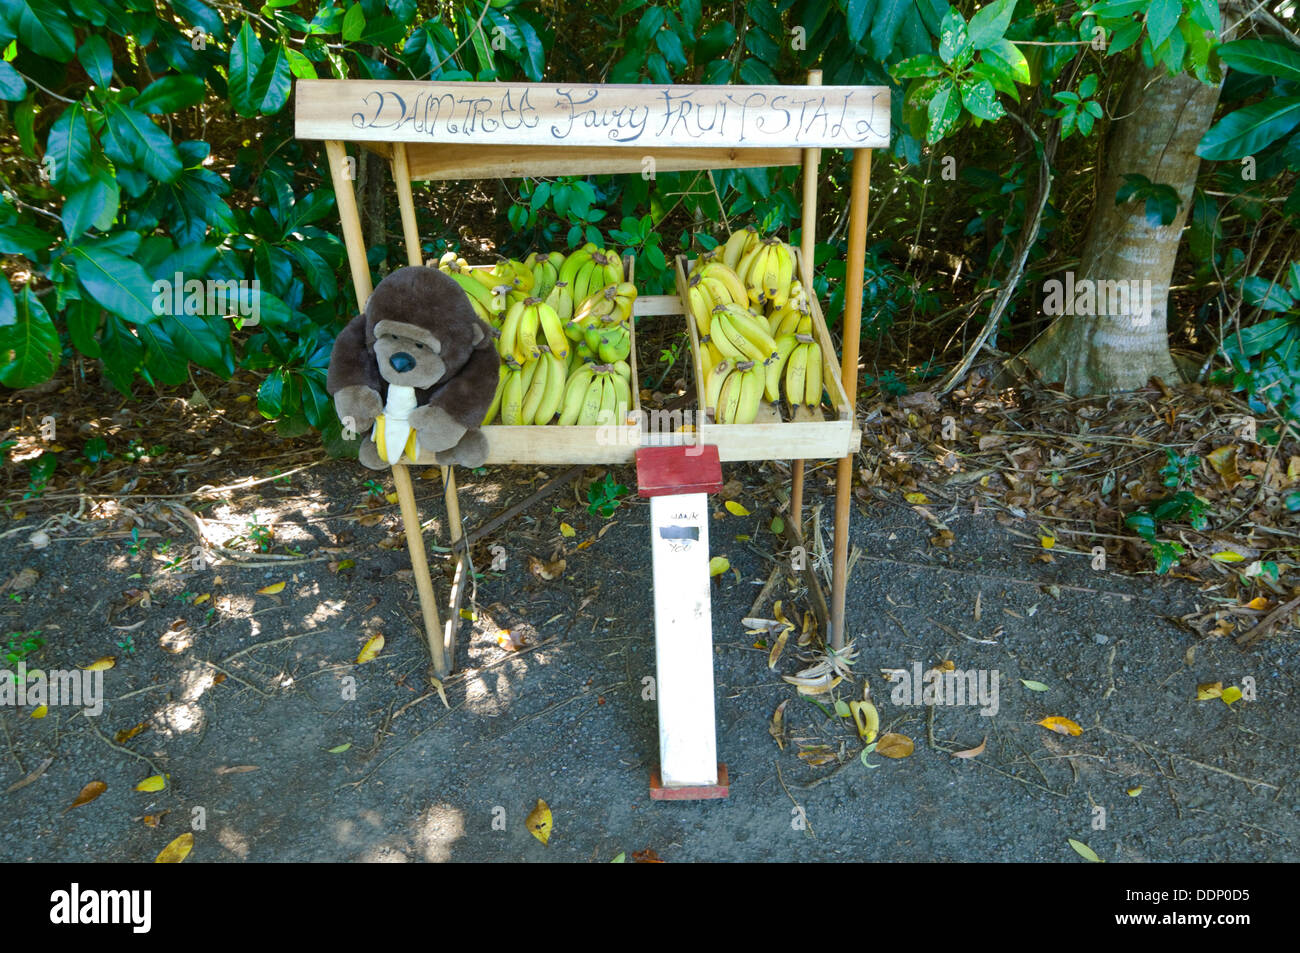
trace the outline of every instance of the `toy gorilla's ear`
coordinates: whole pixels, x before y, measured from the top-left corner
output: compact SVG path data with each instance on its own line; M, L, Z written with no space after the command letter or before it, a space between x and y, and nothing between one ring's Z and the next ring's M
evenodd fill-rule
M472 339L471 346L478 349L488 337L485 333L481 322L475 321L472 326Z

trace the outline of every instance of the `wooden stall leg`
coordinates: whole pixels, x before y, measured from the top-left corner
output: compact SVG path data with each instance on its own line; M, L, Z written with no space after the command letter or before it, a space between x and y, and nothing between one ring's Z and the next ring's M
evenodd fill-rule
M392 166L409 266L420 266L424 265L414 206L406 144L393 143ZM455 668L456 639L465 585L468 575L467 552L457 552L455 569L449 603L449 614L444 630L437 636L448 672ZM441 467L445 490L444 497L448 517L450 542L454 553L461 538L461 520L456 483L452 467ZM431 630L429 636L431 648L435 637ZM435 610L433 623L437 624L437 615ZM425 620L427 626L429 622L427 614Z
M856 423L856 399L865 254L871 150L857 149L853 157L842 351L842 379L852 419ZM832 575L831 646L837 649L844 645L844 621L852 482L857 455L851 454L839 460L837 468Z
M343 142L331 140L325 142L325 146L342 227L344 240L356 297L359 309L363 310L372 290L371 280L353 185L355 164L353 159L348 158Z
M802 150L802 198L801 247L802 269L800 278L806 292L810 297L815 293L813 288L817 179L819 167L820 149L811 148ZM803 517L804 460L796 460L792 462L792 479L790 509L791 518L801 540L804 536ZM813 69L808 75L808 86L820 86L822 82L822 71Z
M392 465L392 470L416 586L421 608L426 637L432 661L433 674L441 679L449 673L444 651L443 635L427 561L425 545L411 478L407 466L401 463Z
M449 526L450 546L457 557L449 602L449 617L445 625L444 644L447 658L451 667L455 667L457 636L465 590L470 578L470 568L468 546L462 547L462 524L458 496L458 490L453 467L449 466L440 469L444 484L444 498Z

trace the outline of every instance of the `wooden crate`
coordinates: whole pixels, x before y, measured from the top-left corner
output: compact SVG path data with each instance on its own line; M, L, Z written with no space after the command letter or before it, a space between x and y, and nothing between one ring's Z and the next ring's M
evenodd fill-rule
M689 308L686 283L692 262L679 255L676 260L677 286L690 337L694 378L698 401L696 415L702 443L718 446L721 461L778 459L823 459L840 458L858 451L862 433L854 427L853 410L846 396L834 347L818 302L813 295L809 295L814 333L824 356L823 382L832 404L830 416L821 408L797 407L793 420L784 420L780 408L765 399L761 402L757 418L753 424L716 424L706 418L703 404L705 363L701 356L700 338ZM794 249L798 265L799 249Z
M634 462L639 437L640 403L635 324L638 314L637 307L641 302L639 297L634 304L630 338L631 346L628 361L632 370L630 383L633 405L629 413L630 422L604 426L516 425L493 424L482 428L489 445L487 464L625 464ZM423 451L414 462L403 456L402 462L413 462L420 465L436 465L435 453ZM630 256L623 261L628 281L634 281L634 260Z

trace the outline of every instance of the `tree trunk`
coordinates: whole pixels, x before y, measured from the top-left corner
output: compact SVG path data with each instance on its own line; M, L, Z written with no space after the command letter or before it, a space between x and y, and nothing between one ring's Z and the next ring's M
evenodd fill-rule
M1190 207L1200 161L1194 149L1212 122L1220 90L1185 72L1171 77L1158 65L1153 71L1137 61L1106 142L1103 171L1074 283L1076 292L1105 291L1079 300L1072 315L1069 307L1023 355L1025 361L1073 395L1131 390L1144 386L1153 375L1169 380L1177 374L1168 348L1167 315L1169 289L1183 229ZM1126 173L1140 173L1154 183L1172 186L1182 203L1172 224L1154 227L1147 222L1143 199L1116 206L1115 197ZM1127 296L1112 293L1121 288L1138 292ZM1053 299L1049 288L1044 305Z

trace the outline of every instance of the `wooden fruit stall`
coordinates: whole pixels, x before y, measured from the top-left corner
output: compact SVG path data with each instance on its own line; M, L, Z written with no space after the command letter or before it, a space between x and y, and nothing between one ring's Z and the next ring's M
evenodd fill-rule
M852 462L860 437L854 418L871 150L889 145L889 90L884 87L821 86L815 71L806 86L732 86L492 83L350 80L297 80L295 130L298 139L324 141L357 301L363 307L373 289L353 186L355 163L346 152L351 142L390 160L410 265L424 264L411 189L411 180L663 172L803 165L803 282L811 289L812 235L820 148L853 150L843 352L839 373L827 379L834 419L769 420L747 425L702 425L698 433L647 433L637 427L488 426L489 464L632 463L639 445L716 443L722 460L838 458L830 633L831 644L842 644ZM468 570L454 472L442 467L451 546L460 550L445 628L439 617L408 466L434 463L424 456L392 467L434 670L441 677L454 665L459 610ZM686 315L680 295L639 296L632 316ZM793 526L801 527L802 462L798 462L793 485ZM818 308L817 337L827 355L836 353ZM639 410L635 337L632 333L633 398ZM697 369L699 341L693 338Z

